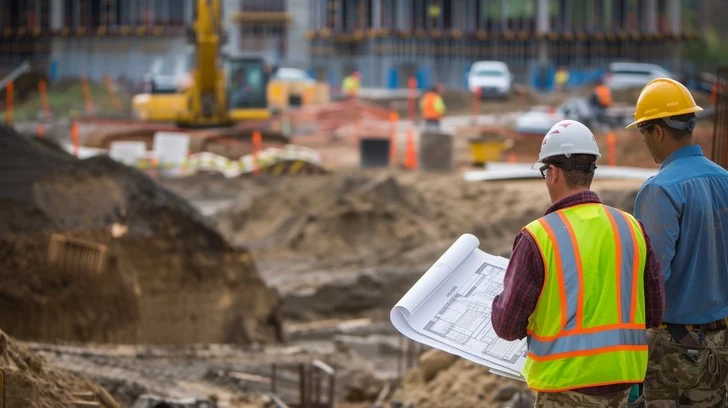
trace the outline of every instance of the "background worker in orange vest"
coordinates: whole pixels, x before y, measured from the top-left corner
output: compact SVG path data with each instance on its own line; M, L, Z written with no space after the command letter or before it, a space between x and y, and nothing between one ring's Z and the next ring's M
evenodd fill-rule
M604 83L602 79L599 79L596 84L594 91L591 98L591 105L594 112L594 116L598 123L606 125L609 125L609 121L607 120L606 111L613 103L611 91Z
M446 110L444 102L440 94L440 86L434 86L426 93L425 93L420 102L420 108L422 117L426 120L426 126L438 130L440 125L440 121Z
M496 334L507 341L528 337L528 354L523 373L530 388L537 391L535 407L622 407L627 402L632 385L642 383L647 367L647 328L660 326L664 305L664 284L660 265L641 224L628 214L603 204L590 187L600 152L592 132L580 122L565 120L553 126L544 138L538 163L552 203L544 216L526 226L516 237L511 258L506 271L502 293L493 299L491 319Z

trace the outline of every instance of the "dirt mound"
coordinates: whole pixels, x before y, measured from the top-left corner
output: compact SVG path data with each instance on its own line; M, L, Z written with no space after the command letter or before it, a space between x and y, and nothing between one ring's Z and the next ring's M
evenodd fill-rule
M18 338L51 341L61 340L164 343L268 341L277 337L278 296L263 283L247 250L232 247L206 219L186 201L160 186L140 172L122 165L104 156L81 161L57 154L8 128L0 128L0 173L0 255L0 277L5 283L0 290L0 325ZM79 239L105 249L108 259L96 273L85 271L79 263L62 269L48 262L49 246L53 233L61 233L73 240ZM88 258L90 250L72 252L73 246L66 245L60 255L76 254L78 261Z
M116 408L120 407L119 403L102 388L89 381L49 366L44 359L31 353L22 345L17 343L0 330L0 369L4 372L5 378L4 391L6 408L62 408L74 406L73 401L90 401L99 403L102 408Z
M431 350L422 355L420 368L413 369L403 378L401 389L393 396L392 401L402 401L406 407L412 402L416 408L428 408L453 407L465 408L474 407L498 407L502 406L523 407L533 406L533 398L525 383L499 376L489 373L487 368L460 358L450 359L446 353L435 350Z
M423 197L416 191L402 185L391 174L367 174L328 178L320 178L312 182L278 184L265 194L231 209L218 217L221 229L234 237L239 244L247 244L259 250L285 250L295 253L321 258L335 254L346 257L362 257L396 246L399 251L410 249L430 238L436 237L439 233L425 221L431 217Z

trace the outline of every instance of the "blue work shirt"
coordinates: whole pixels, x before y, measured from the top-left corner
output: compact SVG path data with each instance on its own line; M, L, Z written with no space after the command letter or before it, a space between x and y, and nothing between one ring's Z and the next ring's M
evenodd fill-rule
M647 180L636 195L634 216L642 222L664 271L666 306L663 322L679 324L702 324L728 317L728 172L704 156L700 146L690 145L675 151L664 161L656 175Z

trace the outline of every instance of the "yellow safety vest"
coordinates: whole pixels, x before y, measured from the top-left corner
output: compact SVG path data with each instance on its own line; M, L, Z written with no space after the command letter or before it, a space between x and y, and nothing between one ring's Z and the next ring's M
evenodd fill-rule
M537 242L545 268L544 284L534 312L529 318L527 333L528 354L523 373L531 389L542 392L557 392L579 388L621 383L641 383L644 379L648 360L645 318L644 293L644 268L646 260L646 243L639 224L631 215L611 207L595 203L578 205L551 213L527 225L525 229Z
M355 77L351 76L346 76L343 82L342 88L345 94L352 96L356 95L358 91L360 86L359 81Z

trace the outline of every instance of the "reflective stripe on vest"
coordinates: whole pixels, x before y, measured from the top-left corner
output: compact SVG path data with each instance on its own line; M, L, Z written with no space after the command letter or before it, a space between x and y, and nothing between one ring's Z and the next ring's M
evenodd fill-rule
M569 353L576 354L580 352L590 352L599 349L611 349L621 346L638 346L646 344L646 331L643 329L613 329L595 333L560 337L552 341L544 341L534 338L529 339L529 352L531 357L539 361L546 361L558 358L562 358Z
M549 214L531 223L525 228L535 239L541 253L545 268L544 285L535 310L529 319L528 332L528 354L524 374L531 388L541 391L558 391L606 384L639 382L643 380L647 362L643 282L646 253L646 244L639 225L633 217L616 209L598 204L583 204ZM601 370L585 369L585 365L592 367L596 364Z

